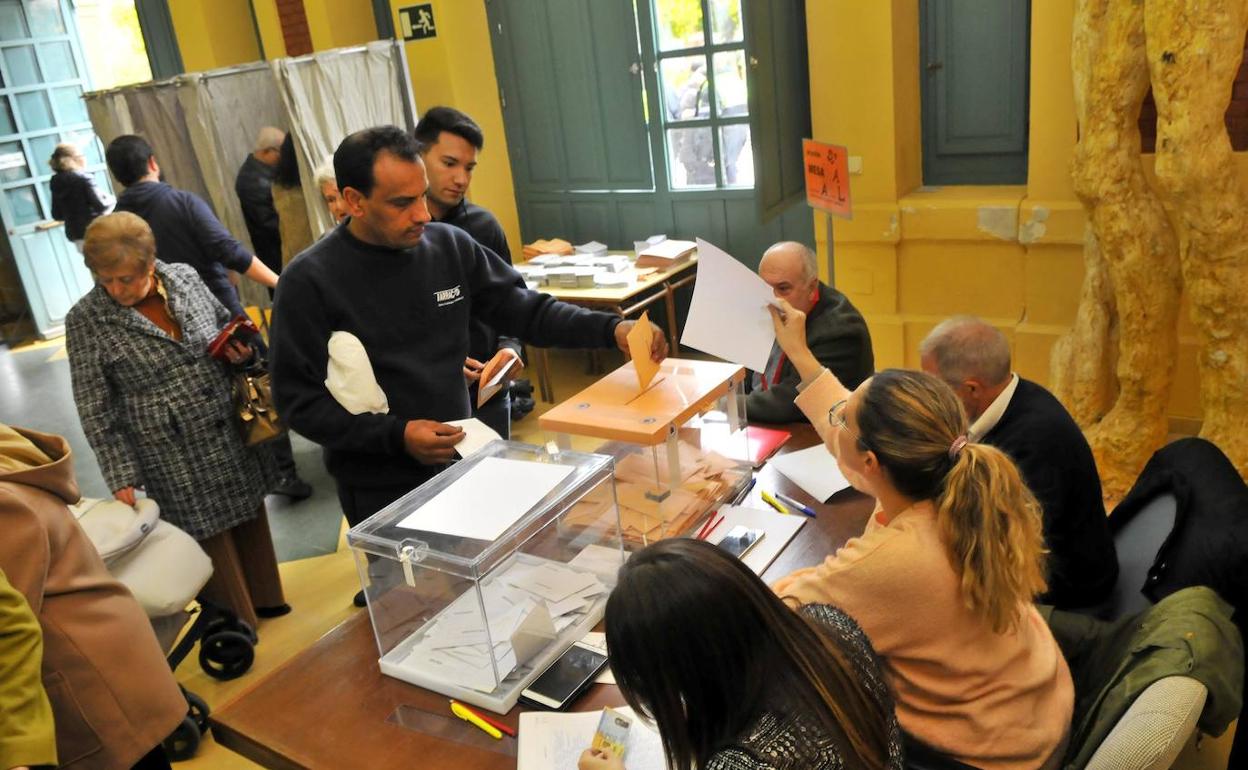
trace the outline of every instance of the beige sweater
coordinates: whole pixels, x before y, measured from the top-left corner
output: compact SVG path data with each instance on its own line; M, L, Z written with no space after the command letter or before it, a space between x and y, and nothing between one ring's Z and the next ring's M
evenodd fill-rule
M1017 631L999 635L966 608L960 595L959 582L938 532L934 504L925 500L887 520L881 510L874 513L862 536L853 539L818 566L796 572L776 583L775 591L805 603L829 603L842 609L858 622L882 658L896 697L898 719L904 730L933 747L984 770L1021 770L1046 766L1056 750L1063 747L1072 716L1074 693L1070 672L1050 630L1033 606L1022 607L1023 619ZM827 431L827 410L844 392L826 372L795 400L818 429Z

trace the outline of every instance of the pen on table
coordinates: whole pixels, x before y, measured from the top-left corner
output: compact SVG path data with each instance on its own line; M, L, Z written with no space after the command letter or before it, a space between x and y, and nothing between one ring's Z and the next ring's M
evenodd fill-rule
M750 481L744 489L734 498L733 503L734 505L738 504L748 496L756 483L757 477L751 477Z
M723 515L719 515L704 532L700 533L699 539L705 540L709 538L710 534L717 528L720 523L722 523L725 517Z
M769 493L765 490L761 490L760 494L763 500L782 514L788 514L789 512L785 506L778 501Z
M479 711L452 699L452 704L457 704L467 711L475 715L490 725L502 732L512 737L516 737L517 734L515 729Z
M497 740L501 739L502 735L500 731L486 722L480 717L459 703L451 701L451 710L455 716L472 724Z
M808 516L813 518L817 517L816 511L794 499L786 495L777 492L775 496L788 506L796 509Z
M698 531L696 535L696 539L705 539L706 535L722 520L723 516L716 511L708 519Z

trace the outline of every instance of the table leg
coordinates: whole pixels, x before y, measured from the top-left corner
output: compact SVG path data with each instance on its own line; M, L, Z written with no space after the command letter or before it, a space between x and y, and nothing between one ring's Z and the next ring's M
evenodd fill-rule
M550 378L548 352L545 348L533 347L533 358L537 375L540 399L548 403L554 403L554 396Z
M669 355L675 356L679 356L678 325L675 302L675 292L670 282L665 285L665 303L670 341Z

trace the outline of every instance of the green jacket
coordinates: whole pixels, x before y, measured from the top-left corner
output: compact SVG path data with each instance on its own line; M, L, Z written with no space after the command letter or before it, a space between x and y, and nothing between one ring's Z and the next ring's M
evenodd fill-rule
M1201 586L1178 591L1142 613L1107 623L1084 615L1040 607L1070 666L1076 689L1074 717L1065 767L1083 768L1126 710L1148 686L1165 677L1179 675L1199 680L1208 689L1208 697L1197 726L1204 732L1218 736L1240 714L1244 665L1243 641L1231 618L1234 610L1211 589Z
M41 668L42 656L42 636L39 624L21 593L10 584L4 572L0 570L0 768L23 766L55 766L57 762L53 715L49 701L42 684Z

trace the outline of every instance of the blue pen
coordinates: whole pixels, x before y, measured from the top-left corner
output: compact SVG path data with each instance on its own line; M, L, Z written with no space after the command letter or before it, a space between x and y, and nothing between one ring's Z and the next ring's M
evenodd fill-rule
M815 518L817 515L816 511L792 498L786 495L777 492L775 494L781 501L794 508L800 511L809 517Z
M751 477L749 484L741 491L733 501L734 505L738 504L747 497L753 488L756 482L756 477Z

